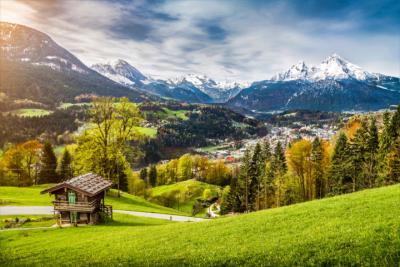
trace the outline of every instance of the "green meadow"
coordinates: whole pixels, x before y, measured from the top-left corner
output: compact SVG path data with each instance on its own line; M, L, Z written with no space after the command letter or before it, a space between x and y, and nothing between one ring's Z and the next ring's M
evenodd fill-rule
M111 224L74 228L0 232L0 266L18 266L22 265L37 266L60 266L64 265L83 266L92 265L121 266L185 266L189 265L204 266L366 266L398 266L400 261L400 211L399 207L400 185L368 190L355 193L242 215L216 219L198 223L176 223L147 226L150 219L131 217L128 222Z
M49 115L53 112L48 110L43 109L25 108L23 109L18 109L10 112L11 114L22 117L40 117Z
M172 208L176 210L182 211L188 214L192 214L193 206L196 202L198 198L202 198L205 189L209 189L211 193L211 196L218 196L219 187L218 186L205 183L192 179L173 184L154 187L152 190L152 196L155 197L169 194L172 192L177 192L177 197L179 200L174 204ZM205 209L202 209L198 216L203 217L205 216Z

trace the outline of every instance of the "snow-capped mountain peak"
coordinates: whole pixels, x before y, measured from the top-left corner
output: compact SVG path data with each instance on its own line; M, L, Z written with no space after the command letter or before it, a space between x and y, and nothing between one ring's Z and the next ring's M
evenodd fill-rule
M315 68L311 76L312 80L319 80L332 79L336 80L352 78L358 80L364 80L368 78L373 76L373 75L363 70L358 66L353 64L339 56L339 55L335 53L330 56L322 62L319 66Z
M291 67L290 69L285 72L280 73L276 75L272 78L272 80L277 81L299 80L306 79L308 74L309 70L307 66L304 61L301 61Z
M92 69L93 69L101 74L114 81L126 85L131 86L140 84L146 81L147 77L142 74L141 72L127 62L126 60L119 59L114 62L103 64L98 64L92 65Z
M334 53L323 61L319 65L308 68L304 62L300 62L297 64L292 66L288 71L280 73L272 77L271 80L276 81L302 80L315 81L330 79L331 80L353 79L360 80L364 80L368 78L374 77L376 76L364 70L356 65L351 63L345 59Z

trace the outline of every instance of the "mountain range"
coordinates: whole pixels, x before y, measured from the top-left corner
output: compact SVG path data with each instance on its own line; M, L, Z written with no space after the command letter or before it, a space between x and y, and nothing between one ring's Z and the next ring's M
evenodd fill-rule
M170 99L193 103L220 103L237 110L249 110L255 112L270 112L294 109L303 109L329 111L374 110L384 108L400 103L400 83L399 78L368 72L335 54L329 57L316 66L308 66L303 62L294 65L287 70L266 80L249 83L230 81L219 82L205 76L192 74L166 80L150 78L126 61L121 59L111 63L100 63L88 67L71 53L57 44L46 34L25 26L0 22L0 91L11 99L28 99L48 104L64 101L72 101L81 95L90 94L95 95L126 96L135 101Z
M152 79L151 77L147 77L134 67L127 62L121 59L114 62L92 65L92 68L101 74L116 82L129 87L138 87L145 92L154 94L163 97L171 98L183 101L201 103L221 103L225 102L239 93L242 89L248 87L249 83L227 82L217 82L210 78L204 75L200 75L190 74L183 76L165 80L157 79Z
M327 111L361 111L376 110L399 104L400 100L400 82L399 78L368 72L342 58L338 54L333 54L323 61L320 65L309 67L303 62L294 65L287 71L280 73L265 81L255 82L249 87L243 90L236 96L228 101L227 105L236 108L242 108L260 112L266 112L296 109L303 109Z

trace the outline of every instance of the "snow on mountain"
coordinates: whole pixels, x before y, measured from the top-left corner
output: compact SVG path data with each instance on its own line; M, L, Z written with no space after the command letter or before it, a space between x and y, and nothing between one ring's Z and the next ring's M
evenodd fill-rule
M90 71L79 59L57 44L47 35L31 28L16 24L0 22L0 56L4 59L16 62L28 63L37 66L44 66L60 72L63 71L74 71L84 74L88 74Z
M293 66L287 71L276 75L271 78L272 81L281 81L300 80L317 81L329 79L334 80L352 79L359 80L365 80L369 78L376 78L377 76L364 70L358 66L353 64L346 60L341 57L335 53L326 59L319 65L308 68L304 62L301 62Z
M91 66L92 69L96 71L110 79L118 83L128 86L140 85L144 82L147 81L147 77L145 76L138 70L127 62L121 59L119 59L112 63L100 64L96 64Z
M270 79L276 81L280 81L299 80L306 79L308 74L309 70L304 61L302 61L297 64L292 66L288 71L281 73L277 74Z

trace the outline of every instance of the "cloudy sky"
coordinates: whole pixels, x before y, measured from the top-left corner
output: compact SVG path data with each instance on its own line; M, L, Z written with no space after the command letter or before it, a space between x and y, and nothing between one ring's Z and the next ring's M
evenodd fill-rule
M159 78L164 78L182 75L189 73L205 74L218 80L243 80L250 81L266 79L303 59L309 65L317 64L334 52L369 71L400 76L400 0L379 0L375 1L361 0L283 0L277 1L215 0L187 1L139 0L129 1L117 0L101 1L89 0L85 1L71 0L0 0L0 20L27 25L49 34L54 40L77 56L86 64L112 61L119 58L125 59L144 73Z

